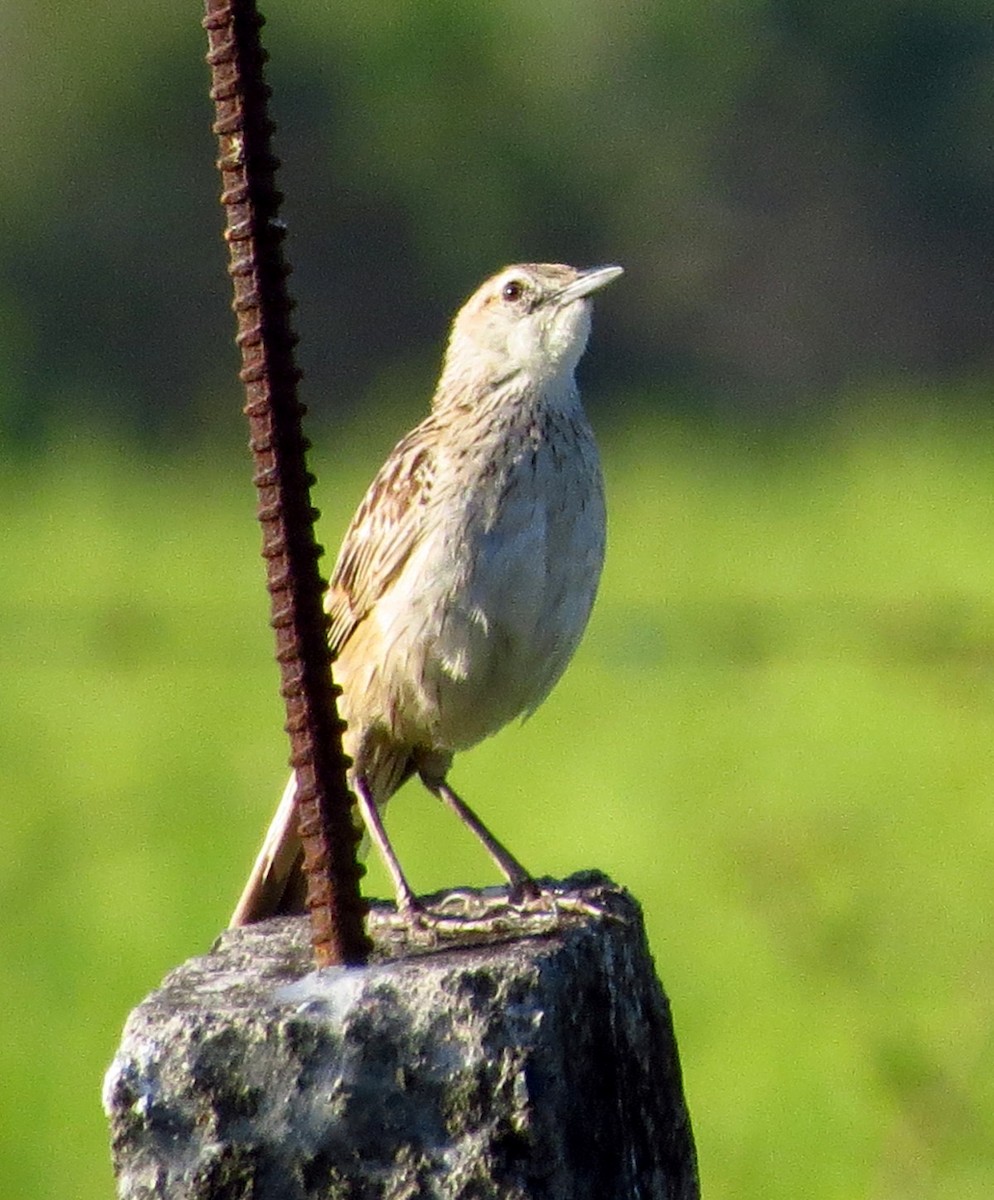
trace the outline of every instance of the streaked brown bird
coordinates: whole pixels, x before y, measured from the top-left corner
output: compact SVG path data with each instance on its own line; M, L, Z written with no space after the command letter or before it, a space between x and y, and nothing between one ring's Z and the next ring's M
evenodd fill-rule
M534 889L530 875L451 788L446 780L455 752L468 748L540 706L566 667L584 632L598 587L605 547L605 511L598 453L573 376L590 334L592 294L623 273L617 265L584 270L557 264L523 264L506 268L483 284L456 315L430 414L397 445L371 484L346 533L326 596L335 679L340 684L345 748L353 761L348 780L368 833L381 853L395 884L398 909L411 915L417 903L384 830L380 809L413 773L469 826L518 894ZM291 778L230 924L239 925L303 907L302 857Z

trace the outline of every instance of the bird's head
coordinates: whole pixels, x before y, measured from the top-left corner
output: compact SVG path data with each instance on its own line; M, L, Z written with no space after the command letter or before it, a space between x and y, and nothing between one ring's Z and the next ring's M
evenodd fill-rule
M607 266L583 270L560 264L524 264L508 267L486 281L466 302L453 323L442 378L494 383L520 374L536 384L551 383L560 378L570 379L585 348L590 330L591 294L622 274L621 266Z

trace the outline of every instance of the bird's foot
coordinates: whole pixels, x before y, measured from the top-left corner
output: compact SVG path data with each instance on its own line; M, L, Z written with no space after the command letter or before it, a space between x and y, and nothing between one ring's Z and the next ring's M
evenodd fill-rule
M475 944L508 940L520 937L548 936L586 920L623 920L616 903L618 892L613 885L563 883L551 880L537 881L525 876L509 888L455 889L420 898L412 894L398 895L396 909L376 909L374 920L395 941L402 940L412 948L431 949L446 945Z

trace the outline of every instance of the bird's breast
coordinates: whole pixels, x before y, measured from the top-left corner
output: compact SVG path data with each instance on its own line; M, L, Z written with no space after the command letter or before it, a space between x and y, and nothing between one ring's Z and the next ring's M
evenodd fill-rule
M568 664L585 628L594 599L603 561L605 520L601 479L595 445L585 422L573 420L562 426L533 418L493 447L475 446L476 454L446 473L458 482L445 493L437 488L423 538L405 568L403 586L408 602L378 615L393 626L385 642L393 648L396 672L406 677L409 692L417 696L418 721L431 731L430 741L451 750L465 749L541 703Z

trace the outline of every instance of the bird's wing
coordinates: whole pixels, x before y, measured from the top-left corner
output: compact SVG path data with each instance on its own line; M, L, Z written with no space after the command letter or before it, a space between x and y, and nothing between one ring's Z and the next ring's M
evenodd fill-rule
M430 496L436 463L431 448L437 433L436 420L430 416L397 444L371 484L346 533L325 599L325 607L330 617L329 640L333 656L339 654L357 627L397 576L420 539L424 528L424 512Z

